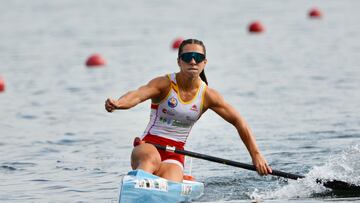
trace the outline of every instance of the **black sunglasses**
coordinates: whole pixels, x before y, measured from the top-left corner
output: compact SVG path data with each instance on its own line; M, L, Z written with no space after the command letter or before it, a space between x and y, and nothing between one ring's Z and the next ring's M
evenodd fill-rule
M205 55L200 53L194 52L185 52L187 53L182 53L179 58L185 62L188 63L192 62L191 61L193 57L194 59L196 63L196 64L200 63L205 60Z

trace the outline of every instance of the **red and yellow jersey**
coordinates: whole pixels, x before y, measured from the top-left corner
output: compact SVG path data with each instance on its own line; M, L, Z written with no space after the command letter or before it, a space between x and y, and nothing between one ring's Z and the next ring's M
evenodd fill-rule
M152 103L151 106L150 120L144 133L142 138L148 134L154 135L176 141L185 144L188 136L193 125L199 118L201 114L203 106L204 96L207 85L203 81L197 91L196 95L189 101L185 102L180 98L178 86L176 80L175 73L169 75L168 76L171 81L171 88L169 92L165 98L161 102L157 103Z

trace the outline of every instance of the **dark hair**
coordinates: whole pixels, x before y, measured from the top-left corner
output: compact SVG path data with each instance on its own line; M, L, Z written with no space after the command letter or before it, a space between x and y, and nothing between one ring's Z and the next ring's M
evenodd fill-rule
M204 43L202 41L195 39L185 39L187 40L183 40L179 47L178 52L178 56L179 58L182 53L184 46L188 44L195 44L200 45L203 49L205 57L206 57L206 49ZM200 73L200 77L206 84L207 86L208 84L207 80L204 70Z

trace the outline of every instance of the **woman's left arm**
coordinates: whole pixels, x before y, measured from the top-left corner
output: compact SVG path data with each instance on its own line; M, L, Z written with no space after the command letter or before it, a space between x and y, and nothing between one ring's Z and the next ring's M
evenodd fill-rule
M233 125L237 129L238 133L250 154L253 163L257 170L260 175L266 175L272 172L271 168L268 165L266 161L260 152L250 128L249 127L246 122L235 108L228 104L220 94L213 89L207 88L205 95L205 101L204 105L205 109L211 109L215 112L225 120Z

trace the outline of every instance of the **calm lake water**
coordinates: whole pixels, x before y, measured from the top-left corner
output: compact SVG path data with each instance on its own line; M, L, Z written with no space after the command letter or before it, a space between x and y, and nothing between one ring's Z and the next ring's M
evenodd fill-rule
M192 166L192 174L205 184L205 195L197 202L326 202L359 201L359 193L351 198L332 194L324 188L314 183L316 178L333 178L360 185L360 60L360 32L359 15L360 1L356 0L299 1L289 0L254 1L250 0L149 1L145 0L126 1L122 0L85 1L57 0L50 1L34 0L0 0L0 74L6 81L6 91L0 94L0 202L117 202L120 179L130 168L129 158L132 148L132 139L143 132L149 119L150 103L146 102L128 111L120 111L110 114L104 110L104 102L107 97L117 98L122 94L147 82L154 77L177 71L176 52L171 49L171 42L178 37L202 39L207 47L208 64L206 68L209 85L221 93L243 116L252 128L261 151L273 168L287 172L306 175L305 179L297 181L288 181L271 176L261 177L250 171L194 159ZM250 158L235 129L210 110L195 124L186 149L220 157L250 163ZM104 68L89 69L84 66L85 59L92 53L101 53L108 63ZM247 27L252 20L260 20L267 30L261 34L248 34ZM325 13L323 19L315 20L307 18L307 11L316 5Z

